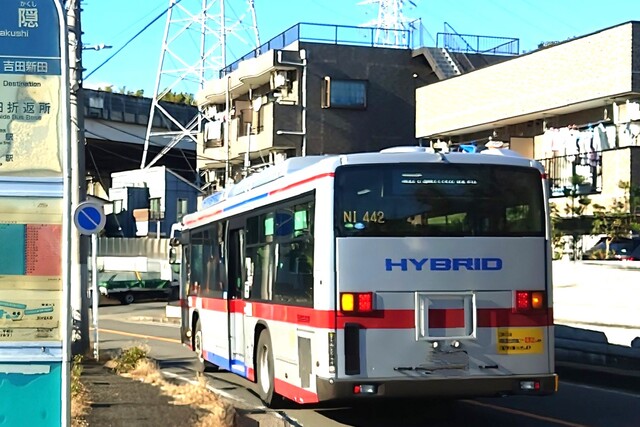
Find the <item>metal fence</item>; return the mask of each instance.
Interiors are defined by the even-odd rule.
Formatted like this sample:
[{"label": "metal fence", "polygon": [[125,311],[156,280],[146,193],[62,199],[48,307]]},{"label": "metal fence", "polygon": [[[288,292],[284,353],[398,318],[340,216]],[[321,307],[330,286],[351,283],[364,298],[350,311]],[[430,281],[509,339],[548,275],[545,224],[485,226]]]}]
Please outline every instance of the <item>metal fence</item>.
[{"label": "metal fence", "polygon": [[98,251],[97,256],[103,257],[107,256],[114,257],[146,257],[154,259],[169,259],[169,239],[165,238],[156,239],[154,238],[122,238],[100,237],[98,240]]},{"label": "metal fence", "polygon": [[245,60],[257,57],[271,50],[282,49],[297,41],[305,42],[359,46],[376,47],[403,48],[408,49],[411,45],[411,30],[386,29],[371,27],[344,26],[336,25],[305,23],[298,23],[227,66],[220,71],[220,78],[226,75],[238,68],[239,63]]},{"label": "metal fence", "polygon": [[500,55],[519,55],[519,39],[515,38],[505,37],[475,35],[465,34],[461,34],[455,31],[449,24],[444,22],[445,31],[437,33],[436,47],[441,47],[454,52]]},{"label": "metal fence", "polygon": [[576,196],[592,194],[601,192],[602,186],[602,152],[594,152],[585,154],[553,157],[540,160],[544,167],[550,184],[550,191],[551,197],[566,197],[572,195]]}]

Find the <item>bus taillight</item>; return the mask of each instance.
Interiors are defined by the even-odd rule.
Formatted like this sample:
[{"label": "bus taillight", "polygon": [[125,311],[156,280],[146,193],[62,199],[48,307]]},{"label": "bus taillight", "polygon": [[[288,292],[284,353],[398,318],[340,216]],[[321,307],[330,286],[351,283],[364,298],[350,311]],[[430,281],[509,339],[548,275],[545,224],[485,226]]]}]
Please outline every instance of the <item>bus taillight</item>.
[{"label": "bus taillight", "polygon": [[372,312],[374,309],[374,297],[373,292],[356,293],[350,292],[340,293],[340,308],[343,312],[366,313]]},{"label": "bus taillight", "polygon": [[544,292],[540,291],[515,291],[515,312],[525,312],[535,310],[540,310],[544,308],[545,300],[544,296]]}]

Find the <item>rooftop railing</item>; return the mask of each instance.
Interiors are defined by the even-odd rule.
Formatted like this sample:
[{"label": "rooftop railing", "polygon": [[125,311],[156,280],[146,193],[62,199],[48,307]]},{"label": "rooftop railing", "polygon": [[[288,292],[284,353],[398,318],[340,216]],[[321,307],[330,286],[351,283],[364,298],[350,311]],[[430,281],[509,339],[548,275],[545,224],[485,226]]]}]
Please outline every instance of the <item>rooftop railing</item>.
[{"label": "rooftop railing", "polygon": [[220,77],[227,75],[238,68],[239,63],[245,60],[257,57],[271,50],[282,49],[296,41],[316,43],[373,47],[380,47],[409,49],[411,45],[411,30],[399,30],[370,27],[345,26],[322,24],[298,23],[227,66],[220,71]]},{"label": "rooftop railing", "polygon": [[445,32],[441,32],[437,33],[436,47],[441,47],[454,52],[500,55],[519,55],[519,39],[515,38],[477,35],[461,34],[455,31],[449,24],[445,22]]}]

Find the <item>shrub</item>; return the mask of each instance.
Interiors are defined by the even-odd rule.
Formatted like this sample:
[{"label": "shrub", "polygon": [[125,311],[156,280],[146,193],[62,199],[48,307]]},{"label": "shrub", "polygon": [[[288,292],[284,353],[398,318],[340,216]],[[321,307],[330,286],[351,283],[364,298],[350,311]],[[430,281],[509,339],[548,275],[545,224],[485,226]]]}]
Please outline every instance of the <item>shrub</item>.
[{"label": "shrub", "polygon": [[82,383],[80,382],[80,378],[83,371],[83,367],[82,365],[83,359],[83,355],[75,355],[71,367],[71,395],[74,396],[78,395],[82,393],[84,389]]},{"label": "shrub", "polygon": [[134,346],[126,349],[115,359],[115,368],[116,372],[121,373],[128,372],[134,369],[137,365],[139,361],[147,359],[148,351],[143,348],[138,346]]}]

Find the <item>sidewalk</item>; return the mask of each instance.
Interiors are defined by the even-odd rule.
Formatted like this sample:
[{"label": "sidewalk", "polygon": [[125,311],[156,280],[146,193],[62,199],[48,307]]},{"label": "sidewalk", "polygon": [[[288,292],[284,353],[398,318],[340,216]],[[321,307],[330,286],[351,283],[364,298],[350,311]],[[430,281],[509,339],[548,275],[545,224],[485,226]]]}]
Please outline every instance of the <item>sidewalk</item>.
[{"label": "sidewalk", "polygon": [[77,420],[71,426],[110,427],[126,427],[134,425],[138,427],[176,426],[195,425],[203,413],[195,407],[171,404],[172,398],[163,394],[160,388],[156,386],[117,375],[114,371],[107,368],[101,363],[90,360],[83,362],[83,371],[80,382],[85,386],[90,405],[88,414],[85,418],[86,425]]},{"label": "sidewalk", "polygon": [[585,329],[605,332],[609,343],[630,346],[633,339],[640,336],[640,263],[626,262],[613,262],[602,263],[575,261],[553,261],[554,297],[554,313],[555,323]]}]

